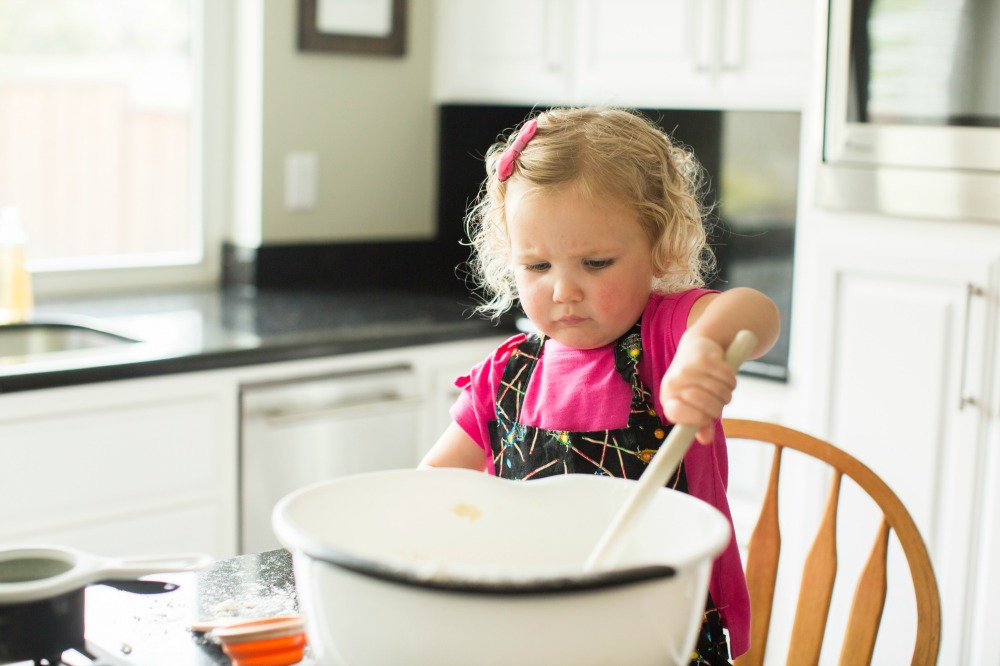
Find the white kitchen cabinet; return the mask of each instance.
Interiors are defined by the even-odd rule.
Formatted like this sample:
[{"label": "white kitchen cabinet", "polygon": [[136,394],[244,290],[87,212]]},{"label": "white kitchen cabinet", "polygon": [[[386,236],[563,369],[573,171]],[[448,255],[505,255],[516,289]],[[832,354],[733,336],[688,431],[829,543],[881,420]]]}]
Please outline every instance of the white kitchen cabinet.
[{"label": "white kitchen cabinet", "polygon": [[231,556],[235,537],[235,470],[236,402],[224,383],[214,382],[210,375],[196,373],[0,395],[0,542],[55,542],[109,555],[131,555],[187,551],[207,552],[217,557]]},{"label": "white kitchen cabinet", "polygon": [[584,2],[553,0],[498,3],[472,3],[461,0],[438,0],[434,94],[440,102],[468,102],[538,104],[577,104],[598,103],[659,108],[798,110],[801,106],[810,66],[813,3],[790,0],[588,0]]},{"label": "white kitchen cabinet", "polygon": [[791,0],[593,0],[578,17],[579,37],[576,47],[576,95],[582,99],[630,105],[675,108],[800,110],[810,67],[808,55],[810,50],[811,3]]},{"label": "white kitchen cabinet", "polygon": [[[982,466],[982,475],[987,481],[981,495],[980,504],[983,514],[976,552],[975,588],[976,592],[971,605],[972,617],[970,630],[972,639],[968,664],[1000,664],[1000,641],[996,640],[995,611],[995,601],[1000,593],[1000,569],[997,565],[1000,560],[1000,418],[996,418],[1000,411],[1000,371],[994,378],[993,404],[992,408],[994,417],[989,427],[990,435]],[[1000,340],[994,350],[994,359],[1000,358]]]},{"label": "white kitchen cabinet", "polygon": [[473,367],[487,359],[495,349],[513,334],[506,334],[475,340],[470,340],[419,350],[415,357],[415,366],[421,373],[426,399],[426,415],[423,434],[417,452],[417,462],[429,450],[452,421],[450,410],[460,391],[454,384],[455,379],[469,372]]},{"label": "white kitchen cabinet", "polygon": [[499,102],[531,105],[537,103],[565,103],[571,96],[571,4],[565,0],[509,0],[505,2],[469,2],[465,0],[437,0],[435,7],[436,14],[434,96],[441,102]]},{"label": "white kitchen cabinet", "polygon": [[[808,340],[814,361],[797,376],[804,406],[815,433],[825,436],[873,468],[892,487],[912,513],[931,552],[942,598],[943,636],[941,653],[955,663],[981,663],[970,656],[992,645],[986,625],[975,623],[971,612],[996,598],[983,592],[981,583],[995,573],[998,520],[989,499],[995,503],[1000,479],[996,472],[998,346],[997,305],[1000,276],[1000,228],[959,222],[941,223],[815,212],[806,219],[796,261],[806,269],[796,275],[810,296],[797,321],[796,334]],[[874,663],[892,663],[900,645],[912,644],[904,627],[912,617],[912,600],[890,594]],[[852,523],[842,530],[857,542],[842,551],[842,570],[861,565],[857,559],[869,549],[873,532],[866,526]],[[851,591],[845,590],[833,603],[848,604]],[[842,523],[851,517],[850,504],[842,504]]]}]

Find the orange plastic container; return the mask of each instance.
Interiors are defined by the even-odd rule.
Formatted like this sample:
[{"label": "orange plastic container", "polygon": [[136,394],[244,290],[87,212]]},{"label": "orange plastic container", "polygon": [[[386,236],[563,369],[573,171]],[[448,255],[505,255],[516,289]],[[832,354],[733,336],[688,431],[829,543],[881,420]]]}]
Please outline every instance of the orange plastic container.
[{"label": "orange plastic container", "polygon": [[303,659],[306,642],[303,617],[299,615],[289,615],[241,622],[212,630],[212,636],[220,642],[224,651],[231,659],[234,666],[288,666],[298,663]]}]

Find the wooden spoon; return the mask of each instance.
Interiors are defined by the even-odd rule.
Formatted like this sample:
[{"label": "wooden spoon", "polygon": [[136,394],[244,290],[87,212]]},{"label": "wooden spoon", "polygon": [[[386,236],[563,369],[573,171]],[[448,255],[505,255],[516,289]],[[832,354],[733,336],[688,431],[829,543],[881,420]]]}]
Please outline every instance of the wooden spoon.
[{"label": "wooden spoon", "polygon": [[[615,565],[635,525],[658,491],[662,488],[683,458],[695,438],[698,428],[690,425],[676,424],[671,430],[664,444],[657,450],[649,464],[585,562],[583,571],[608,570]],[[748,330],[742,330],[737,333],[725,354],[725,361],[736,371],[756,345],[756,336]]]}]

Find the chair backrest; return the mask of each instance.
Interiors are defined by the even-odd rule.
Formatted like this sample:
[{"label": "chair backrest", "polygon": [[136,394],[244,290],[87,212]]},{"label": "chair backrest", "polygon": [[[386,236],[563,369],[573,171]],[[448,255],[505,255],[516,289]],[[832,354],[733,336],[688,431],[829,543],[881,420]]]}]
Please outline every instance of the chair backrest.
[{"label": "chair backrest", "polygon": [[845,665],[870,664],[885,602],[887,585],[887,555],[889,531],[894,531],[905,555],[912,579],[916,601],[917,620],[916,637],[911,665],[931,665],[937,662],[940,639],[940,597],[930,558],[922,538],[911,516],[894,492],[873,472],[858,460],[830,443],[777,424],[737,419],[723,419],[723,426],[731,448],[741,439],[772,443],[775,447],[769,478],[759,517],[750,539],[745,567],[751,599],[752,621],[750,651],[735,661],[736,666],[756,666],[763,663],[770,625],[781,544],[778,522],[778,491],[782,451],[787,447],[827,463],[833,470],[833,481],[814,541],[805,560],[786,664],[817,664],[824,637],[837,568],[836,529],[841,477],[846,474],[877,504],[882,514],[875,541],[856,586],[839,662]]}]

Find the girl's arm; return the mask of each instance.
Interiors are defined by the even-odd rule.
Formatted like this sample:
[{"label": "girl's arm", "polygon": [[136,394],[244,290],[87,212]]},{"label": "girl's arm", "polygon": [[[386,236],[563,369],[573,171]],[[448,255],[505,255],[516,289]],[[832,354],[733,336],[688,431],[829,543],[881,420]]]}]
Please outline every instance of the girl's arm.
[{"label": "girl's arm", "polygon": [[696,301],[689,314],[687,329],[680,342],[675,356],[662,381],[660,396],[665,415],[671,422],[699,426],[698,441],[706,445],[714,439],[714,420],[720,417],[724,406],[730,402],[736,385],[736,373],[724,362],[724,353],[739,330],[748,329],[756,335],[758,341],[749,358],[758,358],[772,348],[780,331],[780,314],[772,300],[758,291],[747,288],[735,288],[718,294],[707,294]]},{"label": "girl's arm", "polygon": [[776,341],[780,332],[780,314],[778,308],[770,298],[758,291],[750,288],[741,287],[714,294],[708,294],[698,299],[693,305],[689,314],[687,335],[702,335],[708,337],[726,349],[740,329],[748,329],[754,333],[758,341],[749,358],[758,358],[771,349]]},{"label": "girl's arm", "polygon": [[483,471],[485,467],[485,455],[483,450],[457,423],[452,422],[420,463],[419,467],[459,467]]}]

